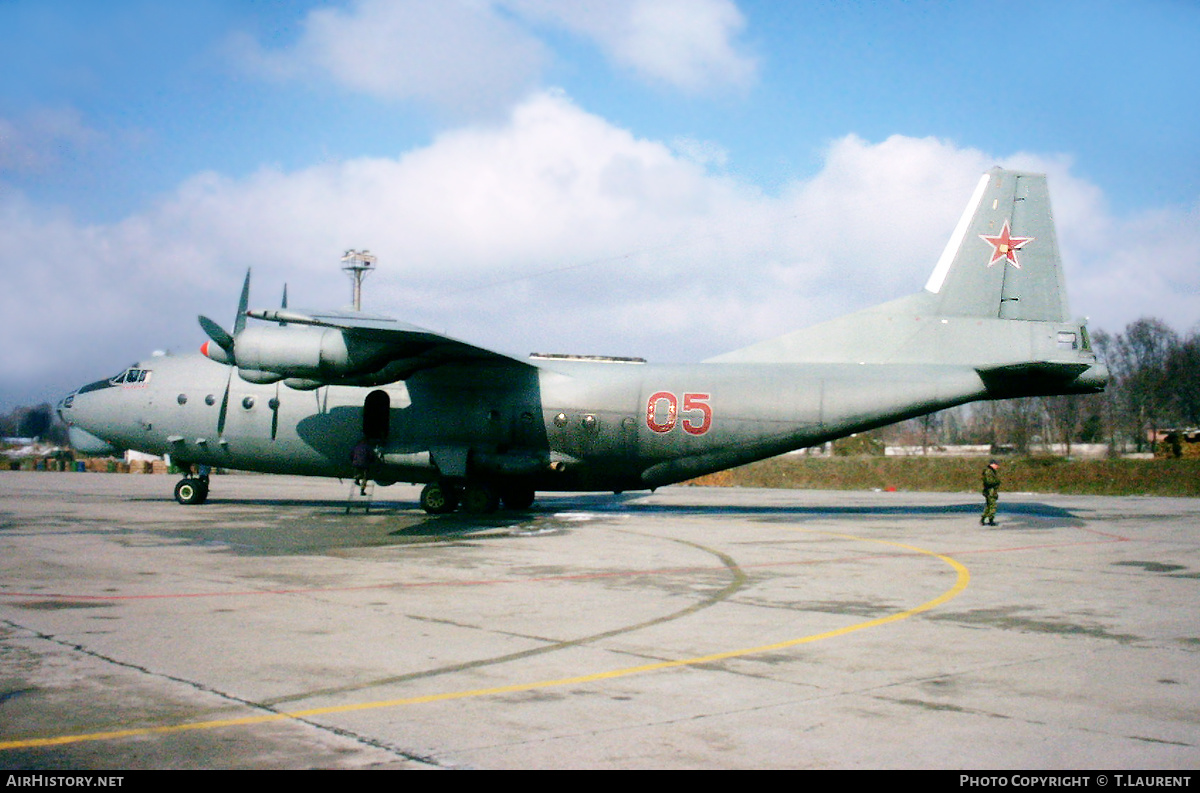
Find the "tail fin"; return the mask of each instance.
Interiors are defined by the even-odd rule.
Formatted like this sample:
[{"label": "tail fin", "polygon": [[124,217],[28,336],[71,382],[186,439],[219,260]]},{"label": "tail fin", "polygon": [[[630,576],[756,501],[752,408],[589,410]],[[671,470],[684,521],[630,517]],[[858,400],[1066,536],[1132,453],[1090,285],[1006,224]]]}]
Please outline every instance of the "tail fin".
[{"label": "tail fin", "polygon": [[1026,362],[1065,361],[1095,363],[1082,325],[1071,322],[1045,175],[993,169],[983,176],[923,291],[709,359],[713,362],[904,363],[956,364],[989,369]]},{"label": "tail fin", "polygon": [[1058,246],[1045,175],[995,169],[984,174],[925,288],[936,296],[936,313],[945,316],[964,316],[1037,321],[1065,322],[1070,319]]}]

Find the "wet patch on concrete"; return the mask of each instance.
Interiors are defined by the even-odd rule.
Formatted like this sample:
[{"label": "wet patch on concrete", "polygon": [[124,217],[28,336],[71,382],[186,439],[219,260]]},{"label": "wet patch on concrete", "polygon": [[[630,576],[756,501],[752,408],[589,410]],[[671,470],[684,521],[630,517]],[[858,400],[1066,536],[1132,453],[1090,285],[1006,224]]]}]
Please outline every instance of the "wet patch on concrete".
[{"label": "wet patch on concrete", "polygon": [[892,701],[898,704],[907,705],[921,708],[925,710],[965,713],[972,713],[973,711],[962,707],[953,705],[946,703],[936,703],[923,700],[911,699],[897,699]]},{"label": "wet patch on concrete", "polygon": [[871,619],[894,613],[905,608],[894,604],[856,600],[799,601],[788,601],[775,597],[757,597],[742,595],[735,600],[739,603],[765,609],[776,609],[799,612],[808,612],[852,617],[858,619],[864,618]]},{"label": "wet patch on concrete", "polygon": [[[843,506],[767,506],[759,507],[742,505],[725,507],[718,506],[692,507],[689,512],[720,516],[724,513],[746,517],[766,523],[794,522],[801,517],[852,517],[885,519],[890,518],[959,515],[978,517],[982,509],[982,502],[918,505],[908,504]],[[997,519],[1014,527],[1043,529],[1083,527],[1086,523],[1071,510],[1038,502],[1002,502]],[[634,505],[626,509],[654,509],[654,506]],[[677,511],[668,507],[665,511]]]},{"label": "wet patch on concrete", "polygon": [[1139,641],[1143,638],[1132,634],[1111,633],[1104,626],[1093,624],[1087,625],[1052,619],[1023,616],[1018,608],[1008,608],[978,609],[966,612],[933,614],[926,616],[929,620],[953,622],[964,625],[988,627],[1028,633],[1037,633],[1067,636],[1080,636],[1115,641],[1122,644],[1127,644]]},{"label": "wet patch on concrete", "polygon": [[89,609],[94,608],[108,608],[113,606],[113,602],[103,601],[88,601],[64,599],[65,600],[14,601],[9,604],[14,607],[31,610]]},{"label": "wet patch on concrete", "polygon": [[746,655],[742,660],[770,665],[781,665],[794,663],[800,659],[799,654],[773,653],[763,653]]},{"label": "wet patch on concrete", "polygon": [[1160,573],[1173,573],[1177,571],[1186,569],[1185,565],[1167,564],[1149,561],[1122,561],[1111,563],[1115,566],[1139,567],[1143,569],[1147,572]]},{"label": "wet patch on concrete", "polygon": [[27,689],[5,690],[0,690],[0,704],[3,704],[8,701],[23,695],[33,693],[35,689],[25,688]]},{"label": "wet patch on concrete", "polygon": [[341,555],[348,551],[432,543],[448,544],[466,540],[497,539],[513,536],[513,527],[527,522],[527,517],[453,516],[430,518],[422,513],[409,510],[402,513],[345,516],[342,512],[301,512],[291,515],[277,515],[273,522],[259,521],[230,522],[228,516],[220,523],[194,525],[163,531],[148,528],[146,532],[161,539],[247,557],[264,557],[318,555]]},{"label": "wet patch on concrete", "polygon": [[1186,747],[1192,747],[1194,744],[1182,742],[1166,740],[1143,736],[1130,735],[1132,736],[1127,736],[1129,739],[1149,743],[1175,746]]},{"label": "wet patch on concrete", "polygon": [[814,602],[804,602],[793,604],[797,609],[808,611],[868,618],[872,618],[897,611],[896,605],[857,600],[829,600]]},{"label": "wet patch on concrete", "polygon": [[566,699],[566,695],[562,693],[542,690],[531,690],[504,696],[501,700],[514,704],[546,702],[557,702]]},{"label": "wet patch on concrete", "polygon": [[906,698],[904,699],[887,699],[887,701],[897,704],[919,708],[926,711],[967,714],[998,719],[1008,719],[1013,718],[1004,714],[963,707],[947,703],[933,702],[926,700]]}]

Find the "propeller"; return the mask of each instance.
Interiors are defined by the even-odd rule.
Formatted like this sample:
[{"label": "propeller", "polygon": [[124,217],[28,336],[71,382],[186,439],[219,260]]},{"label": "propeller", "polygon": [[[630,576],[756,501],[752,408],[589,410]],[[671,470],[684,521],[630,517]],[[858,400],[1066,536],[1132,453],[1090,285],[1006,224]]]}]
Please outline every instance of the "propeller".
[{"label": "propeller", "polygon": [[235,319],[232,335],[214,321],[203,315],[198,317],[199,324],[211,341],[215,342],[220,351],[212,348],[207,341],[200,349],[205,356],[222,363],[237,365],[235,352],[236,336],[245,328],[248,305],[251,271],[248,267],[243,285],[237,313]]},{"label": "propeller", "polygon": [[227,379],[218,414],[217,427],[217,435],[223,436],[226,422],[233,374],[233,367],[237,365],[235,350],[237,335],[245,328],[248,305],[251,272],[248,268],[243,285],[232,335],[217,323],[203,315],[198,317],[199,324],[211,341],[217,345],[216,349],[210,346],[210,342],[205,342],[201,348],[202,354],[211,359],[231,366]]}]

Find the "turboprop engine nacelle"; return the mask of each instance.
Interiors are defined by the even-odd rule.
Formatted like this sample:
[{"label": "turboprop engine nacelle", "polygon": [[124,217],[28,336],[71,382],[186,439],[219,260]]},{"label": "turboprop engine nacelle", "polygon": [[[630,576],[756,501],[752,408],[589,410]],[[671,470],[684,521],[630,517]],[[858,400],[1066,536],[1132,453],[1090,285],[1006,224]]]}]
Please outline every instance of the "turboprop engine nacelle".
[{"label": "turboprop engine nacelle", "polygon": [[288,378],[313,378],[322,379],[341,378],[373,372],[383,363],[375,346],[359,340],[351,344],[342,330],[335,328],[290,325],[284,326],[248,327],[236,334],[232,357],[218,345],[209,343],[201,350],[211,359],[228,363],[236,362],[241,377],[249,382],[269,383]]},{"label": "turboprop engine nacelle", "polygon": [[[285,376],[274,372],[256,370],[245,367],[239,367],[238,372],[240,377],[245,381],[260,384],[268,384],[282,380]],[[212,360],[227,365],[236,365],[235,357],[216,343],[210,340],[205,342],[200,348],[200,353]]]},{"label": "turboprop engine nacelle", "polygon": [[345,375],[354,370],[344,334],[340,329],[303,326],[260,326],[246,328],[236,336],[235,345],[236,360],[240,369],[276,372],[286,376]]}]

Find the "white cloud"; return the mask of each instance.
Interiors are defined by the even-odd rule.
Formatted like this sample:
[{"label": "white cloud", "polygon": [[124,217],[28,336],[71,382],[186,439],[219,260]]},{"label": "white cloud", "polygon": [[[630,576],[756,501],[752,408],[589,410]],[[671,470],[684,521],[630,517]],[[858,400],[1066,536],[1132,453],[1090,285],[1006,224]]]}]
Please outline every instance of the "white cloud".
[{"label": "white cloud", "polygon": [[324,7],[311,11],[302,23],[302,32],[296,44],[279,50],[265,50],[246,37],[235,42],[243,61],[259,72],[281,78],[300,78],[323,75],[355,91],[391,99],[418,99],[468,114],[502,108],[533,85],[548,54],[542,44],[487,2],[467,0],[359,0],[346,9]]},{"label": "white cloud", "polygon": [[71,157],[76,152],[95,145],[102,140],[102,135],[84,124],[78,111],[72,108],[42,108],[16,120],[0,118],[0,172],[37,173],[50,169],[65,157]]},{"label": "white cloud", "polygon": [[749,85],[757,74],[757,62],[738,48],[736,41],[746,22],[731,0],[583,0],[567,3],[545,0],[358,0],[346,8],[321,8],[311,11],[303,21],[297,42],[281,49],[266,49],[245,34],[234,38],[232,52],[251,70],[279,79],[303,79],[321,75],[350,90],[384,98],[421,100],[466,115],[484,115],[505,107],[536,85],[551,53],[532,28],[542,24],[563,28],[595,42],[612,62],[646,80],[692,93]]},{"label": "white cloud", "polygon": [[736,5],[728,0],[579,0],[565,4],[554,0],[507,0],[506,5],[531,17],[551,20],[574,32],[595,40],[610,59],[644,78],[690,92],[703,92],[726,87],[747,87],[757,75],[757,61],[735,42],[747,23]]},{"label": "white cloud", "polygon": [[[365,283],[366,308],[520,355],[533,350],[642,355],[657,361],[694,360],[921,289],[980,172],[997,163],[994,158],[941,141],[897,136],[875,144],[851,136],[832,143],[821,172],[770,197],[658,142],[641,138],[577,107],[560,93],[542,93],[525,100],[503,123],[454,130],[397,158],[363,158],[291,171],[267,168],[245,178],[200,173],[152,206],[115,224],[87,226],[32,204],[0,183],[0,261],[6,262],[0,312],[21,340],[0,345],[0,396],[30,383],[49,383],[58,391],[115,370],[156,347],[194,348],[204,339],[193,318],[198,312],[230,324],[243,269],[254,265],[254,304],[272,305],[287,280],[293,305],[338,306],[349,301],[349,283],[338,270],[338,256],[348,247],[368,247],[379,256],[379,268]],[[1095,187],[1071,175],[1064,161],[1020,155],[998,164],[1048,169],[1074,311],[1091,314],[1094,326],[1118,331],[1142,313],[1160,316],[1181,331],[1196,321],[1200,271],[1197,213],[1170,208],[1132,218],[1113,218]]]}]

